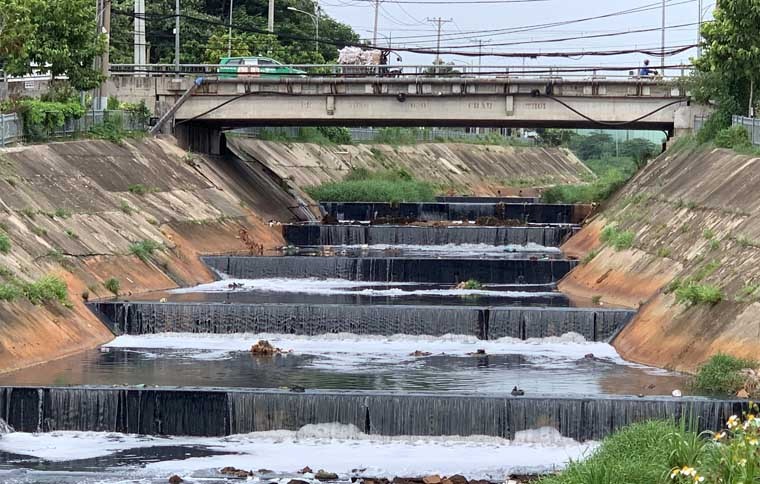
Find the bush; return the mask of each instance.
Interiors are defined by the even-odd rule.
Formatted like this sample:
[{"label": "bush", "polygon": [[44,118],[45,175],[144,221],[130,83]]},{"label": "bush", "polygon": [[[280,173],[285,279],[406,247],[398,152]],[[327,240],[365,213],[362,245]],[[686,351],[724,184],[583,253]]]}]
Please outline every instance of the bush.
[{"label": "bush", "polygon": [[631,425],[604,439],[598,449],[587,460],[571,462],[566,470],[557,475],[541,479],[539,484],[616,484],[620,483],[631,484],[651,484],[661,482],[663,475],[667,474],[677,464],[672,464],[669,439],[672,435],[680,433],[678,426],[671,422],[657,421],[650,421]]},{"label": "bush", "polygon": [[57,301],[66,304],[68,303],[68,290],[66,284],[63,280],[56,276],[49,275],[42,278],[35,282],[27,283],[22,286],[23,295],[33,304],[37,305],[51,301]]},{"label": "bush", "polygon": [[461,283],[457,286],[457,289],[472,290],[478,290],[482,289],[482,285],[479,281],[472,279],[467,280]]},{"label": "bush", "polygon": [[139,258],[144,262],[148,261],[150,256],[152,256],[155,251],[160,249],[162,246],[161,244],[152,240],[144,240],[134,243],[129,246],[129,252]]},{"label": "bush", "polygon": [[728,128],[721,129],[715,136],[715,145],[719,147],[732,149],[746,147],[751,145],[748,132],[744,126],[737,126],[739,125]]},{"label": "bush", "polygon": [[33,140],[38,140],[43,139],[52,134],[55,129],[63,127],[66,121],[70,119],[80,119],[85,113],[85,109],[77,98],[72,98],[65,101],[46,101],[31,99],[22,100],[18,106],[18,110],[23,119],[24,135]]},{"label": "bush", "polygon": [[713,285],[707,284],[701,284],[693,281],[689,281],[675,288],[675,292],[676,302],[689,305],[704,304],[714,305],[723,300],[724,296],[723,291],[719,288]]},{"label": "bush", "polygon": [[568,185],[558,185],[545,190],[542,195],[542,202],[547,203],[599,203],[607,199],[625,184],[629,177],[616,170],[609,170],[602,176],[588,184]]},{"label": "bush", "polygon": [[118,279],[114,278],[110,278],[104,282],[104,287],[109,291],[115,295],[118,296],[118,295],[120,291],[120,282]]},{"label": "bush", "polygon": [[403,170],[392,170],[376,172],[371,172],[363,168],[359,168],[351,171],[342,182],[332,182],[304,189],[308,194],[317,201],[356,202],[426,202],[435,200],[436,188],[430,183],[416,180],[407,172]]},{"label": "bush", "polygon": [[736,358],[726,354],[719,353],[713,356],[704,364],[699,369],[693,383],[695,388],[700,391],[713,395],[733,395],[744,386],[744,379],[739,371],[748,368],[755,368],[758,363],[750,360]]},{"label": "bush", "polygon": [[622,231],[615,225],[608,225],[603,230],[600,237],[601,241],[608,244],[618,251],[628,249],[632,247],[635,235],[630,231]]},{"label": "bush", "polygon": [[8,235],[2,232],[0,232],[0,253],[7,254],[10,252],[11,248],[11,243],[10,239]]},{"label": "bush", "polygon": [[19,286],[11,282],[12,283],[0,283],[0,301],[4,301],[11,302],[22,296],[21,290]]}]

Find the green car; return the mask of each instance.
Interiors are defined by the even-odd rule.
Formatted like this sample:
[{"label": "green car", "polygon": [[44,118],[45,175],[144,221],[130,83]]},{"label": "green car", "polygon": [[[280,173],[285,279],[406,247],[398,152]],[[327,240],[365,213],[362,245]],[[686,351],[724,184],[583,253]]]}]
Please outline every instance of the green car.
[{"label": "green car", "polygon": [[220,64],[224,66],[219,68],[219,78],[251,77],[261,77],[274,78],[284,76],[293,76],[306,77],[307,72],[287,66],[270,58],[257,56],[258,57],[226,57],[221,59]]}]

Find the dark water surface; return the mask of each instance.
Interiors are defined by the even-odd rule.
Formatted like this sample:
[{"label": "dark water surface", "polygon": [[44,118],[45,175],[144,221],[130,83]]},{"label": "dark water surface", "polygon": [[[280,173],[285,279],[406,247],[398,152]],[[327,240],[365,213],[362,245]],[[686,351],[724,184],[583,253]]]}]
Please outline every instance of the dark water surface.
[{"label": "dark water surface", "polygon": [[247,351],[212,355],[206,350],[142,350],[110,348],[106,351],[93,350],[45,364],[0,376],[0,386],[136,385],[177,386],[206,386],[252,388],[284,388],[299,386],[309,389],[340,390],[358,390],[489,393],[509,393],[514,386],[524,389],[526,394],[577,395],[669,395],[674,388],[685,389],[685,376],[600,360],[555,358],[542,355],[513,354],[480,356],[435,355],[419,358],[408,356],[385,357],[336,354],[324,355],[287,354],[270,357],[254,356]]}]

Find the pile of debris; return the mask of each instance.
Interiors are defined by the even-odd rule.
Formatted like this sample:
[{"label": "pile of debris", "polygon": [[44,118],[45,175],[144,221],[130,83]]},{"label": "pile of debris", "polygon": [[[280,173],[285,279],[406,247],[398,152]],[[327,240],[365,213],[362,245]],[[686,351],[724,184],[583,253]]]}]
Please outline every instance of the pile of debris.
[{"label": "pile of debris", "polygon": [[259,356],[271,356],[284,353],[281,349],[274,347],[269,341],[265,340],[260,340],[251,347],[251,354]]}]

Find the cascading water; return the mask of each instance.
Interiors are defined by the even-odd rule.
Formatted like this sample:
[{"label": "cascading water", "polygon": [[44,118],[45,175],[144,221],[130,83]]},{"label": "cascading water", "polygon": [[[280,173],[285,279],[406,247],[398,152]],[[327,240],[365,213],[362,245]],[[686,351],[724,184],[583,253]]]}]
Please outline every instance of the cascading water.
[{"label": "cascading water", "polygon": [[546,247],[559,247],[575,229],[571,226],[533,227],[430,227],[379,225],[364,226],[358,225],[283,225],[283,234],[288,243],[298,246],[398,245],[414,245],[423,246],[457,244],[482,244],[496,246],[526,246],[530,244]]}]

